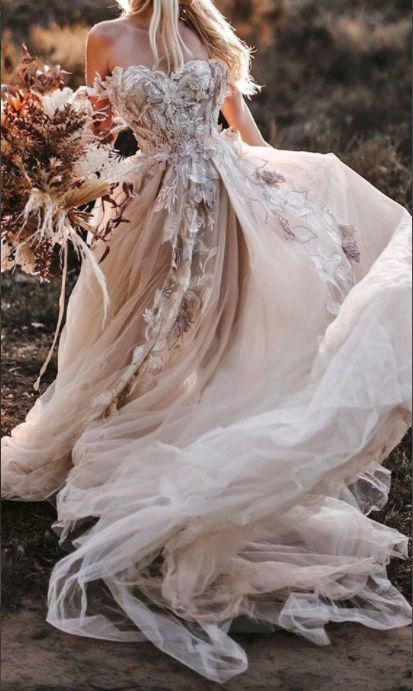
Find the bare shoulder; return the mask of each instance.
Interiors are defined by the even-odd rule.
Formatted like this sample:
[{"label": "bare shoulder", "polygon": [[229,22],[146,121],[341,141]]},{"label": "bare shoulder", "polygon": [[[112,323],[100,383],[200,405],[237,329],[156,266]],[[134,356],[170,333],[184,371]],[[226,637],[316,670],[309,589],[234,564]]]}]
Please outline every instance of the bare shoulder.
[{"label": "bare shoulder", "polygon": [[88,38],[89,42],[98,45],[109,45],[120,36],[123,30],[123,25],[120,19],[114,19],[101,22],[93,26],[88,33]]},{"label": "bare shoulder", "polygon": [[119,37],[121,30],[116,19],[99,23],[93,26],[89,31],[86,44],[86,81],[91,86],[97,73],[103,77],[111,72],[111,57],[115,47],[119,42]]}]

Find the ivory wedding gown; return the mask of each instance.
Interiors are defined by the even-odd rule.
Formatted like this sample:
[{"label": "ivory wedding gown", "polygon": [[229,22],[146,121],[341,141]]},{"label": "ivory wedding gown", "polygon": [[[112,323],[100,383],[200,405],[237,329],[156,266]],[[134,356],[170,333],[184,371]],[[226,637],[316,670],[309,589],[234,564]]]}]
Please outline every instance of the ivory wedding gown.
[{"label": "ivory wedding gown", "polygon": [[[108,98],[136,135],[142,150],[126,162],[125,179],[133,183],[135,195],[126,213],[129,220],[113,230],[109,252],[101,265],[107,280],[111,310],[102,326],[102,293],[87,261],[70,298],[58,355],[58,376],[3,444],[3,496],[38,501],[57,494],[58,521],[54,526],[64,540],[75,529],[74,550],[56,565],[50,578],[48,622],[68,633],[120,641],[149,641],[206,677],[221,682],[247,669],[246,652],[228,635],[232,620],[241,615],[299,633],[321,646],[329,642],[324,627],[329,621],[354,621],[380,630],[409,624],[410,606],[386,578],[386,565],[392,556],[406,557],[407,538],[367,517],[368,512],[385,504],[390,474],[379,465],[406,432],[410,417],[410,276],[409,263],[410,215],[333,156],[246,146],[234,130],[218,131],[218,112],[230,87],[226,68],[216,60],[193,60],[169,75],[140,66],[116,68],[110,77],[95,80],[95,92]],[[95,212],[95,224],[112,212],[102,207]],[[107,245],[99,244],[94,251],[102,256]]]}]

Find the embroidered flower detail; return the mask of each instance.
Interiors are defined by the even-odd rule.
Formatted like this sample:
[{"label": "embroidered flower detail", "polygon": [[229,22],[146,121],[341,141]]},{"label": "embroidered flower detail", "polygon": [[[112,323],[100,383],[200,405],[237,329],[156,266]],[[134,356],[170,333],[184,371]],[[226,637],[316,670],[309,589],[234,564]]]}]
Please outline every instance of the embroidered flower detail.
[{"label": "embroidered flower detail", "polygon": [[318,271],[321,278],[326,282],[332,282],[334,283],[338,267],[342,264],[342,259],[339,253],[329,256],[320,251],[318,252],[313,252],[311,255],[312,260]]},{"label": "embroidered flower detail", "polygon": [[326,307],[330,312],[336,312],[342,299],[354,283],[354,271],[348,260],[359,261],[360,255],[353,228],[338,224],[332,214],[317,203],[306,190],[291,188],[282,174],[272,169],[269,161],[251,156],[236,130],[230,128],[221,133],[218,124],[219,109],[229,90],[229,70],[217,60],[193,60],[169,75],[138,66],[115,70],[113,76],[97,85],[112,102],[119,115],[132,127],[141,149],[131,168],[131,176],[155,175],[158,165],[169,169],[161,186],[152,211],[161,215],[162,239],[170,248],[170,263],[143,312],[144,340],[136,345],[137,359],[132,361],[116,389],[115,406],[124,402],[136,386],[149,387],[154,375],[166,367],[171,357],[179,357],[181,348],[190,347],[192,334],[209,306],[217,276],[216,214],[211,211],[220,195],[219,189],[221,177],[235,185],[242,183],[238,201],[259,231],[262,225],[297,245],[297,252],[306,252],[321,280],[328,284]]},{"label": "embroidered flower detail", "polygon": [[266,185],[271,185],[277,187],[282,183],[285,183],[285,179],[282,175],[275,171],[263,169],[256,169],[256,177]]},{"label": "embroidered flower detail", "polygon": [[360,251],[356,241],[344,241],[342,247],[344,252],[349,260],[358,263],[360,262]]},{"label": "embroidered flower detail", "polygon": [[180,88],[187,98],[196,102],[211,98],[213,95],[215,87],[215,81],[211,72],[209,63],[205,60],[205,69],[204,65],[200,65],[200,69],[187,71],[188,72],[182,76]]},{"label": "embroidered flower detail", "polygon": [[345,254],[349,260],[358,263],[360,262],[360,250],[356,238],[356,232],[354,226],[345,225],[341,225],[340,227],[342,235],[342,248]]},{"label": "embroidered flower detail", "polygon": [[188,313],[181,309],[180,309],[173,328],[172,333],[176,338],[180,338],[183,334],[187,332],[191,323],[189,317]]},{"label": "embroidered flower detail", "polygon": [[277,219],[281,227],[288,239],[295,240],[296,236],[294,232],[291,228],[290,224],[287,218],[281,215],[282,214],[277,214]]}]

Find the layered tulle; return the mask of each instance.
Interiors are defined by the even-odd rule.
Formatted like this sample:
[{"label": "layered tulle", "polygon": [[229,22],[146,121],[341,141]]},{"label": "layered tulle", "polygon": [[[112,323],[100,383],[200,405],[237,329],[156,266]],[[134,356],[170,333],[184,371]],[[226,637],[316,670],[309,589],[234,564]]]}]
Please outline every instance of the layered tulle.
[{"label": "layered tulle", "polygon": [[[137,194],[127,213],[131,223],[117,229],[101,267],[106,277],[111,303],[109,319],[103,328],[101,294],[86,262],[70,299],[66,325],[60,346],[58,378],[3,444],[3,495],[38,500],[57,493],[58,520],[55,527],[65,541],[76,531],[75,550],[55,565],[50,581],[48,622],[67,632],[122,641],[147,640],[210,679],[223,682],[247,668],[245,652],[229,635],[232,620],[242,615],[294,631],[321,645],[329,642],[324,627],[330,621],[355,621],[379,629],[407,625],[410,618],[410,606],[386,578],[386,566],[392,556],[406,557],[407,537],[368,518],[368,512],[385,504],[389,478],[380,465],[408,429],[410,412],[410,219],[407,213],[334,157],[245,146],[231,133],[220,134],[220,153],[202,166],[209,186],[208,227],[202,226],[202,244],[189,244],[184,209],[194,187],[177,187],[177,225],[170,230],[170,209],[156,204],[174,172],[168,159],[148,169],[141,153],[131,159],[129,176]],[[160,292],[167,305],[160,320]],[[200,171],[190,167],[190,175],[199,180]],[[96,221],[109,210],[96,210]]]}]

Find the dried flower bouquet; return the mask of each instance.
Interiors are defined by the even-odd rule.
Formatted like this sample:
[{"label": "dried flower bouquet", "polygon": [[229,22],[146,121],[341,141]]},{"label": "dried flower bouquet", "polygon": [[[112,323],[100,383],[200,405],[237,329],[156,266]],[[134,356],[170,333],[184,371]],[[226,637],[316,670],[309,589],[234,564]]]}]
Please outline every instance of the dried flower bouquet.
[{"label": "dried flower bouquet", "polygon": [[[55,248],[59,247],[62,266],[62,284],[58,322],[52,346],[35,385],[36,389],[52,355],[58,336],[63,318],[69,242],[74,246],[78,256],[89,260],[104,294],[103,319],[107,315],[108,298],[104,276],[92,248],[97,239],[107,240],[114,227],[125,220],[124,213],[132,194],[132,186],[126,182],[120,183],[123,164],[115,149],[96,133],[105,114],[94,109],[86,86],[74,91],[65,85],[65,72],[58,66],[52,67],[41,65],[25,48],[20,73],[22,85],[2,87],[1,118],[2,129],[1,152],[1,170],[3,187],[1,229],[1,271],[19,268],[45,282],[51,279],[51,266]],[[84,208],[99,199],[112,206],[113,211],[104,227],[92,228],[90,224],[91,211]],[[91,245],[82,236],[87,230],[93,235]],[[114,192],[122,183],[122,194],[114,196]]]}]

